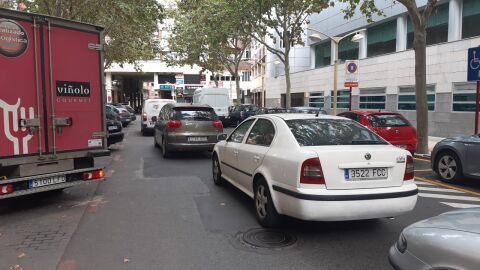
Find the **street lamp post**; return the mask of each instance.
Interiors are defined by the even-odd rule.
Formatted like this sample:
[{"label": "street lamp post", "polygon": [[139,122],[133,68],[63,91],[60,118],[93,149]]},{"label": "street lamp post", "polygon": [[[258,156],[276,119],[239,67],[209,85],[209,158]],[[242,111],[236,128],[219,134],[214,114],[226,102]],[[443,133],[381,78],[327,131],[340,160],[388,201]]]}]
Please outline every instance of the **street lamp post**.
[{"label": "street lamp post", "polygon": [[332,37],[318,30],[311,28],[306,29],[317,33],[319,34],[313,34],[309,35],[310,39],[315,40],[321,40],[321,35],[325,36],[333,41],[335,45],[334,71],[334,85],[333,90],[334,94],[333,109],[333,114],[336,115],[337,113],[337,94],[338,72],[338,64],[339,46],[339,42],[345,38],[349,36],[355,34],[352,38],[352,42],[360,42],[364,37],[360,32],[367,30],[364,29],[357,30],[340,37]]}]

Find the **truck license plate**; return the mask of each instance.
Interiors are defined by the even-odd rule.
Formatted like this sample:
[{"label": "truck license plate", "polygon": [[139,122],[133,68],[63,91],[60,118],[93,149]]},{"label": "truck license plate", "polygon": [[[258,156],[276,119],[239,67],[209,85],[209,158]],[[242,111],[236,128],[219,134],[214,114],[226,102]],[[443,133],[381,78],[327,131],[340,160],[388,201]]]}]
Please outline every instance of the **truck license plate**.
[{"label": "truck license plate", "polygon": [[62,183],[66,182],[66,178],[65,175],[58,175],[60,176],[55,176],[47,178],[32,180],[29,182],[29,186],[30,188],[34,188],[51,185]]},{"label": "truck license plate", "polygon": [[366,180],[370,180],[387,179],[388,177],[388,169],[386,168],[363,168],[359,169],[345,169],[345,178],[347,181]]},{"label": "truck license plate", "polygon": [[206,142],[208,141],[207,137],[188,137],[188,142]]}]

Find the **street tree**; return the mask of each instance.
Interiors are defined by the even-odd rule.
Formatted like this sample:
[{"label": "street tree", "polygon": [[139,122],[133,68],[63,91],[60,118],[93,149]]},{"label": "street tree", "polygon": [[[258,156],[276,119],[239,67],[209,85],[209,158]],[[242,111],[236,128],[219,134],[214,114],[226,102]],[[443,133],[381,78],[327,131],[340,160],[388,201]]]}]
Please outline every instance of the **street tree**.
[{"label": "street tree", "polygon": [[[427,37],[426,28],[428,20],[438,1],[439,0],[427,0],[425,7],[419,7],[415,0],[395,0],[399,3],[406,7],[414,28],[414,37],[413,46],[415,53],[415,79],[416,101],[417,138],[417,152],[422,153],[428,153],[428,109],[426,87],[426,39]],[[351,17],[359,5],[361,10],[371,7],[375,7],[375,0],[340,0],[343,2],[347,2],[350,4],[346,12],[346,17]]]},{"label": "street tree", "polygon": [[[237,103],[241,96],[239,69],[242,62],[244,54],[251,41],[249,34],[241,28],[245,25],[244,20],[247,16],[238,16],[240,12],[233,7],[228,0],[207,0],[193,1],[186,0],[177,2],[177,6],[172,12],[172,17],[175,21],[171,37],[169,40],[169,48],[172,53],[166,60],[171,65],[197,65],[204,70],[208,70],[215,74],[227,70],[235,80],[236,85]],[[215,80],[218,76],[214,76]]]},{"label": "street tree", "polygon": [[108,68],[111,64],[116,63],[120,65],[127,63],[133,64],[138,68],[138,60],[149,60],[154,58],[160,53],[161,49],[158,40],[158,25],[163,17],[163,10],[156,0],[104,0],[100,1],[92,0],[30,0],[28,1],[23,1],[27,6],[28,11],[99,25],[105,27],[105,33],[107,42],[105,67]]}]

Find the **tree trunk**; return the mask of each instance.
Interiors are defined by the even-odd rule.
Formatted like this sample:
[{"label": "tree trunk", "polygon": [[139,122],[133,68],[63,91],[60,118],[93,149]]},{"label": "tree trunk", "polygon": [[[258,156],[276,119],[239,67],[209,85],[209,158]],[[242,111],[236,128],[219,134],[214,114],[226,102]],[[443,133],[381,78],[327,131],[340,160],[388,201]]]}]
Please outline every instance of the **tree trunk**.
[{"label": "tree trunk", "polygon": [[236,87],[237,102],[236,103],[237,105],[241,104],[241,96],[240,79],[238,73],[238,71],[236,71],[234,77],[235,77]]},{"label": "tree trunk", "polygon": [[213,75],[215,86],[216,87],[218,88],[219,84],[217,74],[213,74],[212,72]]},{"label": "tree trunk", "polygon": [[285,58],[284,66],[286,85],[286,99],[285,97],[286,103],[286,109],[290,109],[291,107],[291,90],[290,71],[289,61],[289,57],[286,53]]},{"label": "tree trunk", "polygon": [[416,100],[416,109],[417,131],[417,152],[423,154],[428,154],[428,111],[426,87],[426,31],[424,27],[418,27],[415,32],[414,37],[415,63],[415,78]]}]

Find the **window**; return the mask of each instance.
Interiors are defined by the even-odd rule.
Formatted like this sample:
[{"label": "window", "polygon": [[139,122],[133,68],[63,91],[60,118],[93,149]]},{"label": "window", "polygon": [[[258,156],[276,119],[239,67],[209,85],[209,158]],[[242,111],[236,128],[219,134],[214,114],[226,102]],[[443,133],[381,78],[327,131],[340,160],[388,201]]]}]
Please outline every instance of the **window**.
[{"label": "window", "polygon": [[385,95],[371,95],[369,96],[360,96],[360,106],[358,106],[362,109],[385,109],[385,105],[386,97]]},{"label": "window", "polygon": [[452,106],[452,111],[463,112],[475,112],[476,92],[476,83],[455,83],[454,86]]},{"label": "window", "polygon": [[309,102],[309,106],[311,107],[324,108],[325,97],[323,92],[319,92],[315,93],[310,93]]},{"label": "window", "polygon": [[292,133],[300,146],[340,145],[378,144],[388,144],[377,135],[356,122],[348,120],[328,119],[298,119],[294,120],[287,120],[286,123]]},{"label": "window", "polygon": [[[350,99],[350,92],[351,91],[343,89],[345,90],[337,90],[337,108],[349,109]],[[331,107],[333,110],[334,96],[334,91],[331,91]]]},{"label": "window", "polygon": [[238,143],[242,143],[244,137],[246,133],[254,121],[254,119],[252,119],[244,122],[234,130],[234,131],[230,136],[228,140],[229,141]]},{"label": "window", "polygon": [[396,51],[396,26],[397,28],[396,20],[392,20],[372,27],[367,30],[367,55],[368,57],[391,53]]},{"label": "window", "polygon": [[[398,103],[398,110],[416,110],[416,103],[415,86],[399,86]],[[435,102],[436,98],[435,91],[435,85],[427,85],[427,95],[428,111],[435,111]]]},{"label": "window", "polygon": [[248,72],[242,72],[242,81],[250,81],[251,73],[251,71],[246,71]]},{"label": "window", "polygon": [[463,13],[462,34],[462,38],[467,38],[480,35],[480,28],[478,27],[478,23],[480,20],[480,1],[476,0],[463,0]]},{"label": "window", "polygon": [[344,62],[346,60],[351,60],[358,59],[359,53],[359,44],[355,42],[351,41],[351,38],[346,38],[339,42],[339,58],[340,62]]},{"label": "window", "polygon": [[246,143],[249,144],[265,146],[270,146],[271,142],[272,142],[275,135],[275,129],[273,125],[269,120],[263,119],[258,119],[257,121],[251,130],[248,136]]},{"label": "window", "polygon": [[329,41],[330,42],[326,42],[319,44],[315,45],[315,68],[318,68],[330,65],[331,63],[331,42]]},{"label": "window", "polygon": [[378,127],[400,127],[411,126],[409,122],[404,118],[400,115],[396,114],[373,114],[375,115],[370,115],[369,114],[368,119],[371,125]]},{"label": "window", "polygon": [[[444,4],[436,7],[431,14],[428,20],[426,28],[427,36],[426,41],[427,45],[435,44],[449,41],[448,40],[448,36],[449,4]],[[408,17],[407,26],[407,48],[409,49],[413,48],[414,28],[410,17]]]}]

